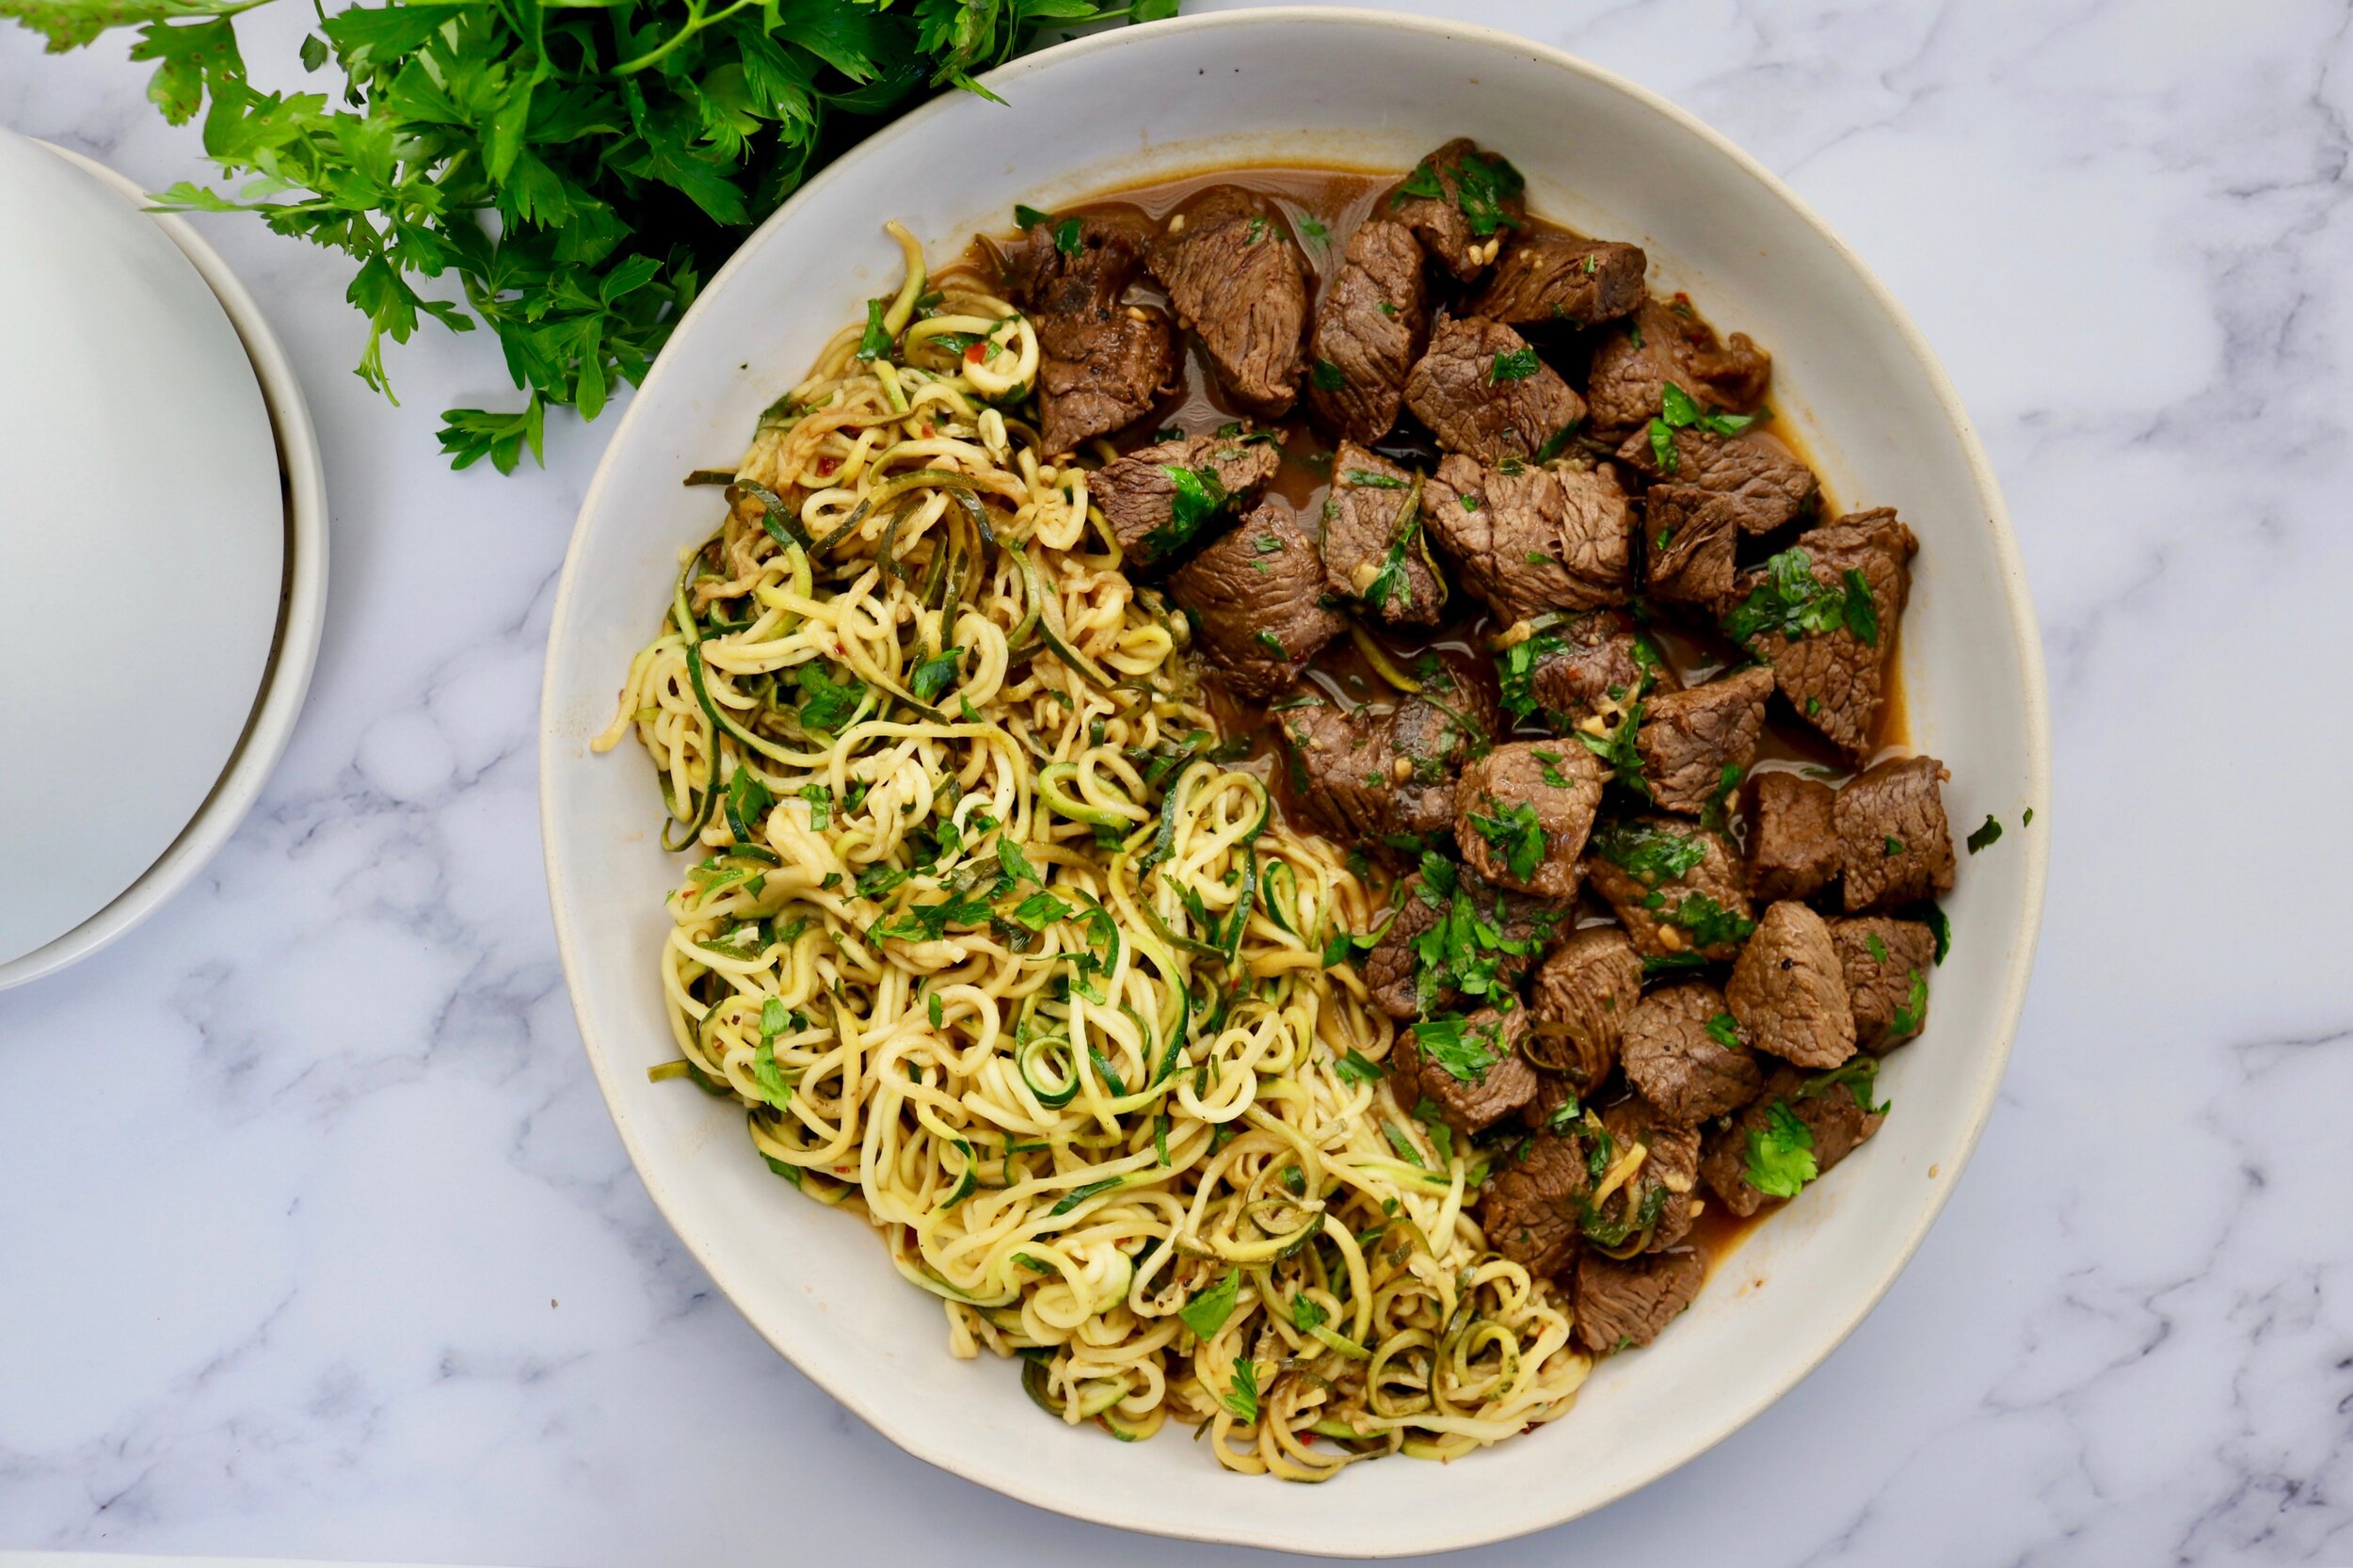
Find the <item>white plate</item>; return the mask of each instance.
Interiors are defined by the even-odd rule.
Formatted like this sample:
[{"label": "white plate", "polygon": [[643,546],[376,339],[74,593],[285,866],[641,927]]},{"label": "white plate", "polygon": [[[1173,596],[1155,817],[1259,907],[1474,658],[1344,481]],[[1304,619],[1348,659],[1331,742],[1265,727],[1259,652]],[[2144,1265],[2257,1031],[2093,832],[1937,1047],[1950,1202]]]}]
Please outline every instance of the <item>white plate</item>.
[{"label": "white plate", "polygon": [[[1952,1190],[1993,1100],[2025,988],[2041,906],[2046,826],[2015,832],[2022,808],[2047,805],[2047,739],[2041,668],[2025,584],[1993,479],[1964,412],[1919,333],[1857,260],[1765,169],[1669,104],[1556,50],[1465,25],[1346,10],[1287,8],[1219,14],[1102,35],[1008,66],[985,78],[1011,107],[952,95],[882,132],[810,183],[713,278],[626,413],[586,498],[555,604],[543,702],[542,822],[557,931],[583,1036],[616,1124],[649,1192],[690,1249],[757,1329],[826,1390],[914,1454],[1009,1495],[1086,1519],[1178,1536],[1344,1556],[1403,1555],[1488,1543],[1577,1516],[1641,1485],[1721,1440],[1816,1367],[1881,1296]],[[1656,281],[1690,290],[1720,327],[1748,330],[1776,355],[1776,410],[1799,424],[1844,503],[1897,505],[1923,541],[1901,644],[1915,743],[1951,763],[1948,808],[1962,828],[1995,811],[2014,831],[1963,868],[1927,1037],[1897,1054],[1882,1080],[1897,1106],[1880,1136],[1740,1247],[1687,1316],[1647,1351],[1604,1362],[1569,1417],[1450,1465],[1386,1459],[1311,1489],[1227,1475],[1180,1434],[1129,1446],[1043,1417],[1021,1394],[1013,1364],[951,1360],[936,1302],[901,1282],[864,1224],[801,1199],[753,1155],[738,1110],[644,1074],[672,1051],[656,977],[679,862],[657,847],[662,809],[642,755],[590,755],[631,655],[657,628],[680,549],[717,525],[722,504],[680,476],[737,458],[760,408],[798,378],[826,335],[898,276],[882,221],[898,216],[945,256],[977,228],[1001,228],[1016,200],[1046,207],[1110,184],[1227,160],[1349,162],[1399,169],[1455,134],[1506,152],[1525,170],[1539,213],[1650,248]]]},{"label": "white plate", "polygon": [[[39,735],[50,765],[0,770],[0,989],[49,973],[103,947],[142,920],[200,870],[249,808],[290,736],[314,663],[327,573],[326,499],[314,432],[291,366],[250,296],[184,220],[144,214],[139,187],[79,154],[0,135],[0,184],[40,206],[50,229],[21,224],[7,239],[12,292],[29,283],[46,291],[54,310],[44,318],[18,309],[0,325],[23,385],[39,389],[0,435],[13,494],[0,513],[0,559],[9,563],[1,640],[17,667],[45,670],[38,714],[22,687],[0,702],[17,737]],[[14,640],[53,636],[61,606],[79,620],[38,660]]]}]

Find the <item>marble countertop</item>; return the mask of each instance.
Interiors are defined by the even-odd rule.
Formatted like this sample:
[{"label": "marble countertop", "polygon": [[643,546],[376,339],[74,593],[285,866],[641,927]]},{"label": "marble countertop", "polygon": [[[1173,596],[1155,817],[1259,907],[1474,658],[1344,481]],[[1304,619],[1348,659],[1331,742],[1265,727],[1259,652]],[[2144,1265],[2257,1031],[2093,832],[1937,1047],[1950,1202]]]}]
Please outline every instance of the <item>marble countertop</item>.
[{"label": "marble countertop", "polygon": [[[1942,1222],[1878,1312],[1795,1393],[1685,1470],[1576,1525],[1484,1554],[1494,1563],[2107,1563],[2353,1560],[2353,965],[2331,867],[2353,862],[2353,817],[2319,798],[2353,753],[2353,537],[2345,500],[2353,335],[2353,58],[2344,1],[2052,0],[2041,5],[1785,0],[1421,0],[1566,46],[1666,93],[1759,154],[1840,228],[1921,320],[1983,428],[2016,517],[2050,660],[2057,763],[2050,900],[2039,970],[2000,1109]],[[264,801],[200,883],[125,942],[0,1006],[0,1545],[561,1565],[783,1560],[1241,1562],[1246,1556],[1132,1538],[1033,1511],[929,1469],[868,1431],[767,1351],[681,1251],[632,1176],[577,1047],[542,889],[533,750],[541,649],[567,530],[607,428],[553,423],[544,474],[450,473],[434,453],[436,409],[509,395],[490,344],[432,331],[390,356],[397,409],[349,374],[363,341],[339,261],[232,217],[199,220],[264,302],[306,378],[328,465],[335,552],[326,644],[306,714]],[[119,39],[62,59],[0,29],[0,122],[99,156],[152,187],[202,174],[195,134],[163,125]],[[309,9],[283,4],[243,22],[287,58]]]}]

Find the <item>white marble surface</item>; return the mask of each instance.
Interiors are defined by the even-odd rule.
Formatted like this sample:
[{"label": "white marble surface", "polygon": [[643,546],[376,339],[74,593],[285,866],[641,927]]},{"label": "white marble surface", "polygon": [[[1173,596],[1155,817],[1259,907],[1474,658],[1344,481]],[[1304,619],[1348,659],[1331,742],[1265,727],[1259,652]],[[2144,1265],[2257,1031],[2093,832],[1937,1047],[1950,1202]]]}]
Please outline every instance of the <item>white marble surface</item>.
[{"label": "white marble surface", "polygon": [[[2050,656],[2058,756],[2052,891],[2037,982],[2000,1111],[1945,1218],[1883,1305],[1820,1371],[1745,1431],[1678,1474],[1580,1524],[1485,1555],[1499,1564],[2353,1562],[2353,982],[2337,870],[2353,858],[2353,827],[2328,792],[2353,753],[2343,680],[2353,660],[2353,529],[2346,520],[2353,206],[2345,200],[2353,66],[2345,4],[2194,0],[1423,1],[1561,43],[1665,92],[1753,150],[1830,216],[1919,316],[1984,429],[2015,511]],[[506,392],[488,343],[434,335],[391,357],[402,408],[385,407],[347,372],[362,343],[336,260],[225,217],[206,230],[257,288],[306,375],[329,465],[336,557],[327,642],[307,715],[264,804],[200,884],[129,940],[64,977],[0,997],[0,1545],[581,1565],[739,1560],[1243,1561],[1045,1515],[931,1471],[869,1432],[768,1352],[684,1257],[631,1174],[583,1064],[560,981],[541,887],[532,753],[539,659],[555,569],[603,429],[554,428],[547,473],[451,475],[432,451],[434,410]],[[161,125],[119,42],[59,60],[0,30],[0,121],[101,156],[153,187],[200,172],[195,136]],[[288,57],[308,8],[285,3],[245,23]]]}]

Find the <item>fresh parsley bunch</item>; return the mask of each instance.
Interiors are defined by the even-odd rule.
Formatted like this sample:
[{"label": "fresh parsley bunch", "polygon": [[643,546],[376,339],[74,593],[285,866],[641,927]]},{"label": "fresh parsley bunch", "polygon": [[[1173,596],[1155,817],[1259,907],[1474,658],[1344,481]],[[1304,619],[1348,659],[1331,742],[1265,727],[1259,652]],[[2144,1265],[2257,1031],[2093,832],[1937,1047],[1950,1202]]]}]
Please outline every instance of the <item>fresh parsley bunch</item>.
[{"label": "fresh parsley bunch", "polygon": [[[89,43],[111,27],[136,26],[132,58],[157,62],[148,94],[174,125],[200,117],[205,152],[239,184],[232,196],[184,182],[159,198],[167,208],[259,212],[273,230],[345,251],[359,264],[346,296],[371,323],[357,374],[390,397],[382,344],[406,342],[425,315],[458,332],[488,326],[526,399],[520,410],[448,409],[440,442],[458,469],[485,457],[510,473],[526,447],[540,459],[546,408],[564,405],[593,420],[619,381],[639,382],[704,278],[816,168],[929,88],[952,86],[990,96],[972,77],[1028,44],[1040,24],[1157,19],[1176,14],[1179,0],[397,0],[327,15],[300,50],[305,70],[340,67],[340,94],[263,92],[249,83],[232,19],[264,0],[0,0],[0,13],[43,35],[52,53]],[[418,280],[454,279],[460,299],[426,296]]]}]

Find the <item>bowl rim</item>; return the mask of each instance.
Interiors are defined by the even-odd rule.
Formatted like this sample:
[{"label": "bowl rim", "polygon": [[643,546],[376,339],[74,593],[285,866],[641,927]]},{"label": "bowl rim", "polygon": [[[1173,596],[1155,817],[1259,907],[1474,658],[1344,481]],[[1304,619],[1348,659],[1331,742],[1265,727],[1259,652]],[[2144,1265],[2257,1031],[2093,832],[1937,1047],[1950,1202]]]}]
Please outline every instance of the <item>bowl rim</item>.
[{"label": "bowl rim", "polygon": [[284,513],[283,564],[273,642],[244,729],[210,792],[163,854],[106,905],[47,942],[0,965],[0,992],[40,978],[84,960],[144,922],[199,873],[230,839],[255,804],[289,744],[314,672],[323,628],[328,565],[328,500],[316,429],[295,368],[260,306],[236,274],[184,217],[155,209],[141,185],[103,163],[56,143],[27,136],[25,140],[80,168],[144,212],[189,261],[222,306],[251,364],[274,435]]},{"label": "bowl rim", "polygon": [[[1007,95],[1045,62],[1119,48],[1139,37],[1298,25],[1374,28],[1515,52],[1628,97],[1690,134],[1754,180],[1815,232],[1896,328],[1957,437],[1992,539],[2024,696],[2025,797],[2046,803],[2050,795],[2050,736],[2046,678],[2032,600],[2012,525],[1989,457],[1950,377],[1925,335],[1891,291],[1816,211],[1767,167],[1704,121],[1660,94],[1557,46],[1482,24],[1364,8],[1292,4],[1205,14],[1105,30],[1031,54],[982,73],[980,83]],[[1394,1557],[1483,1546],[1562,1525],[1618,1501],[1713,1448],[1778,1400],[1825,1361],[1882,1300],[1946,1205],[1981,1138],[2006,1072],[2030,979],[2044,903],[2049,834],[2018,834],[2025,856],[2020,919],[1994,1017],[1992,1055],[1973,1098],[1949,1179],[1940,1181],[1906,1235],[1843,1319],[1801,1352],[1753,1399],[1721,1416],[1679,1453],[1608,1490],[1529,1519],[1384,1542],[1368,1550],[1332,1548],[1303,1533],[1286,1539],[1242,1538],[1209,1523],[1193,1528],[1138,1517],[1117,1495],[1102,1496],[1084,1513],[1016,1492],[1013,1474],[981,1474],[885,1416],[847,1380],[801,1358],[780,1335],[738,1305],[747,1323],[804,1376],[902,1449],[935,1467],[1044,1510],[1141,1533],[1207,1543],[1253,1545],[1316,1556]],[[675,1210],[666,1182],[651,1170],[574,978],[583,968],[568,911],[566,872],[556,852],[551,785],[568,738],[551,720],[559,703],[557,652],[566,643],[584,531],[576,522],[552,604],[542,687],[539,786],[543,856],[559,952],[583,1044],[626,1153],[658,1211],[731,1304],[739,1301],[727,1272]],[[811,193],[850,176],[872,151],[920,132],[954,104],[954,94],[942,94],[859,142],[800,188],[715,271],[671,335],[672,344],[695,326],[702,305],[738,271],[754,265],[762,238]],[[666,381],[669,355],[661,356],[619,418],[576,516],[583,522],[602,504],[626,437]]]}]

